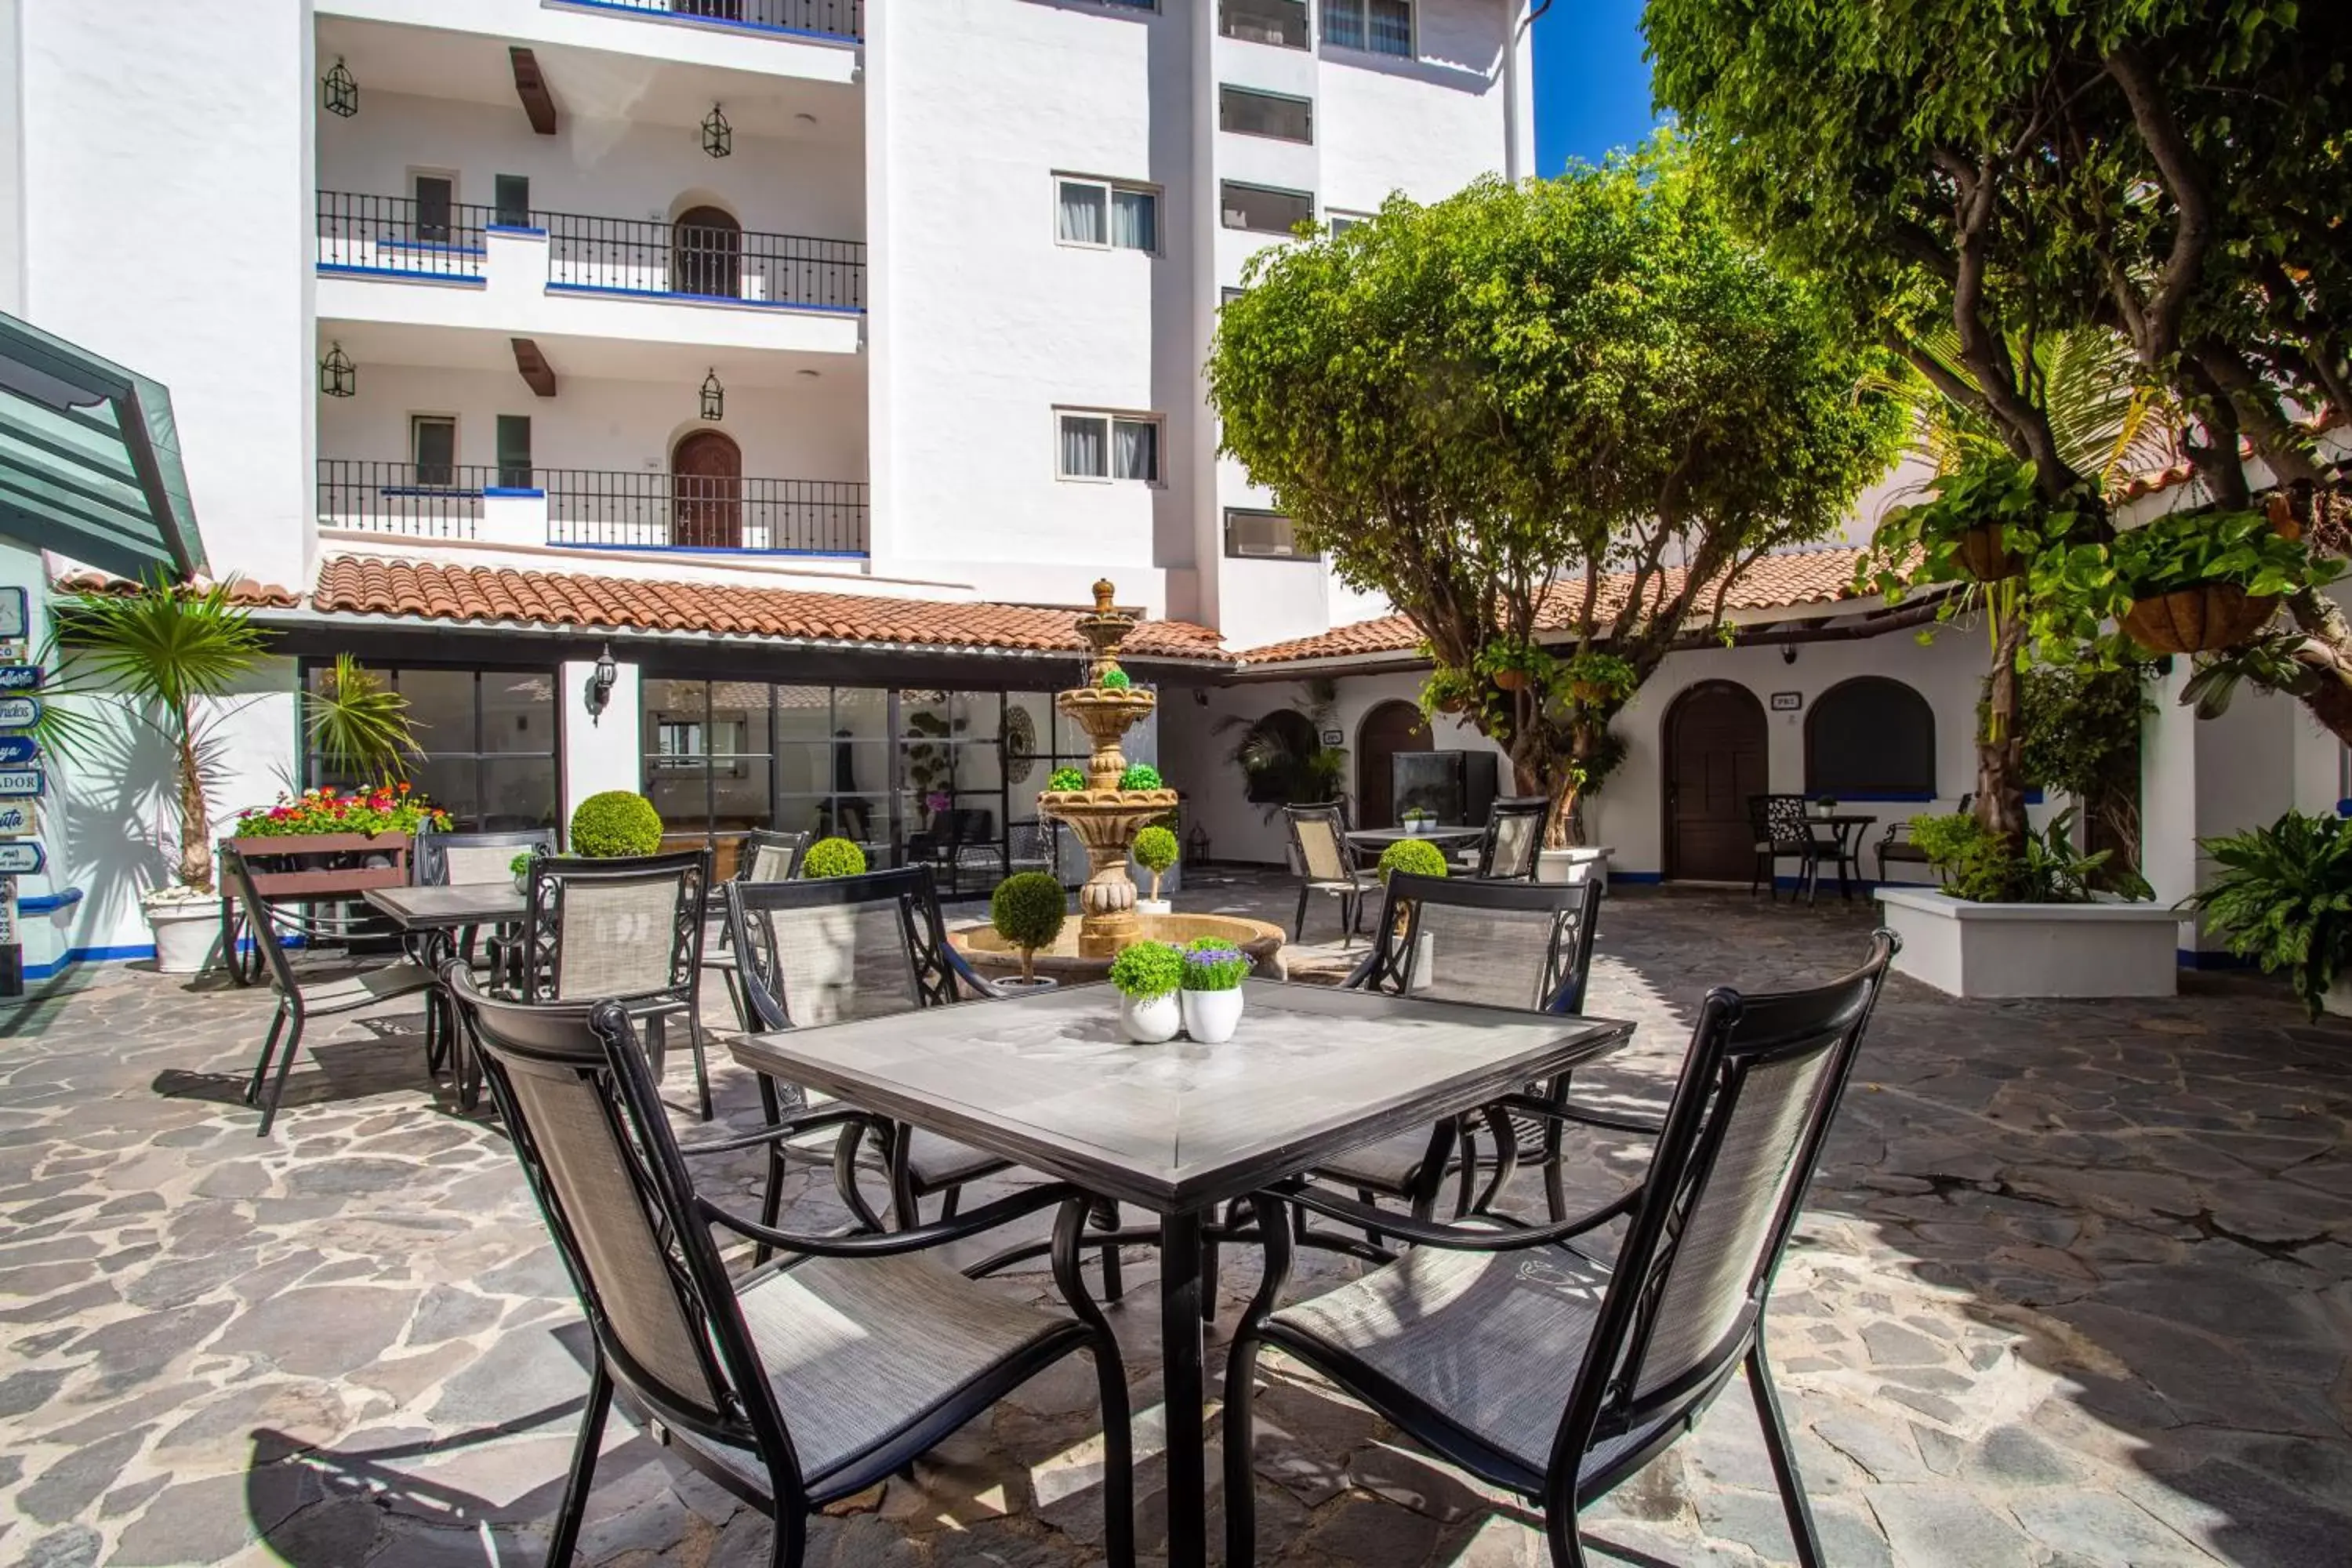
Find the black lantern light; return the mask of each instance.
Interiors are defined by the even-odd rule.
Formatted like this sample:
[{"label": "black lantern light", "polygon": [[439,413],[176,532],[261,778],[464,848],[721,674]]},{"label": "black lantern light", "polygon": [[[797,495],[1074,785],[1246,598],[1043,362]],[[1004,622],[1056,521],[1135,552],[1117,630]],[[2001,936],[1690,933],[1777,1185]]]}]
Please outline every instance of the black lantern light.
[{"label": "black lantern light", "polygon": [[599,720],[609,702],[611,692],[617,679],[618,671],[609,646],[605,644],[603,647],[584,689],[584,705],[593,721]]},{"label": "black lantern light", "polygon": [[320,363],[320,382],[322,394],[331,397],[347,398],[355,395],[355,365],[336,340]]},{"label": "black lantern light", "polygon": [[355,116],[358,111],[359,90],[355,79],[348,69],[342,58],[339,56],[323,79],[322,87],[323,107],[330,112],[345,119]]},{"label": "black lantern light", "polygon": [[700,126],[702,150],[709,156],[717,160],[731,154],[731,125],[724,115],[720,105],[715,102]]},{"label": "black lantern light", "polygon": [[724,388],[712,367],[699,389],[699,414],[704,420],[718,422],[723,419]]}]

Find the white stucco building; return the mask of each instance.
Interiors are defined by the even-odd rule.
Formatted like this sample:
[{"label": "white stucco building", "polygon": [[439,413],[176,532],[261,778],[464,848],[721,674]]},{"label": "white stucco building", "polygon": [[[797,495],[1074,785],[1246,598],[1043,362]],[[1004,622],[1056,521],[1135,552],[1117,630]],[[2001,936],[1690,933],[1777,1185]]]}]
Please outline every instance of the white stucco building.
[{"label": "white stucco building", "polygon": [[[320,662],[349,650],[388,673],[425,727],[419,781],[470,826],[550,823],[594,789],[644,789],[682,840],[727,846],[745,827],[825,827],[898,858],[939,837],[940,808],[1008,863],[1040,854],[1033,796],[1053,763],[1082,751],[1046,698],[1078,668],[1068,617],[1099,576],[1148,617],[1129,665],[1165,692],[1155,750],[1218,858],[1279,860],[1280,835],[1244,797],[1215,721],[1292,705],[1306,675],[1334,677],[1360,801],[1387,797],[1381,773],[1397,745],[1486,746],[1446,722],[1423,740],[1398,706],[1418,689],[1407,637],[1292,547],[1286,522],[1217,448],[1200,376],[1216,311],[1251,255],[1306,222],[1345,225],[1392,194],[1440,198],[1479,174],[1533,172],[1528,0],[0,0],[0,309],[167,384],[213,573],[236,578],[278,642],[223,722],[215,798],[227,814],[323,779],[302,746],[301,692]],[[1737,617],[1780,641],[1676,654],[1621,722],[1633,752],[1589,821],[1623,876],[1708,876],[1743,788],[1858,790],[1821,772],[1853,750],[1837,723],[1924,723],[1877,791],[1889,821],[1968,790],[1978,644],[1871,635],[1876,605],[1841,596],[1852,558],[1831,552],[1769,573]],[[168,866],[129,731],[118,767],[64,768],[43,812],[48,875],[25,881],[27,971],[145,951],[135,900]],[[2192,885],[2190,837],[2339,795],[2337,751],[2284,703],[2247,700],[2222,727],[2161,717],[2150,742],[2149,860],[2168,897]],[[0,549],[0,579],[46,595],[73,562]],[[617,679],[592,709],[586,688],[608,650]],[[1727,782],[1701,805],[1686,783],[1712,767]],[[1828,702],[1849,677],[1901,682]],[[1698,743],[1690,692],[1716,704]]]}]

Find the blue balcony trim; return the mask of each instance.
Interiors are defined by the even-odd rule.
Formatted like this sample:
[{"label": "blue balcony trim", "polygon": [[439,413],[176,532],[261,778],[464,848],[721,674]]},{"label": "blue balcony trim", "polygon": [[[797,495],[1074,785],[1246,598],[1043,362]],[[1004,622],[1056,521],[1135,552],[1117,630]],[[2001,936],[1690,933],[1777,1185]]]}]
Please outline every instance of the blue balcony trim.
[{"label": "blue balcony trim", "polygon": [[738,307],[759,310],[782,310],[860,317],[866,313],[865,307],[828,305],[782,300],[757,300],[728,296],[711,296],[668,290],[550,282],[546,292],[641,299]]},{"label": "blue balcony trim", "polygon": [[551,538],[549,543],[552,547],[567,549],[624,551],[698,556],[726,555],[764,559],[782,557],[863,560],[870,559],[871,552],[712,547],[572,542]]},{"label": "blue balcony trim", "polygon": [[82,900],[84,893],[79,888],[68,888],[47,894],[21,896],[18,901],[18,909],[25,913],[45,913],[69,907]]},{"label": "blue balcony trim", "polygon": [[533,487],[486,487],[478,493],[486,498],[542,499],[546,493],[543,489]]},{"label": "blue balcony trim", "polygon": [[342,275],[374,277],[447,286],[484,288],[487,281],[483,277],[428,272],[399,268],[373,267],[320,261],[315,264],[318,272]]},{"label": "blue balcony trim", "polygon": [[747,32],[761,36],[796,38],[838,46],[862,47],[863,39],[851,36],[720,17],[691,16],[650,10],[643,6],[608,3],[604,0],[543,0],[553,8],[584,10],[714,28],[718,30]]},{"label": "blue balcony trim", "polygon": [[517,237],[544,238],[548,237],[548,230],[542,226],[510,225],[492,223],[484,225],[484,233]]}]

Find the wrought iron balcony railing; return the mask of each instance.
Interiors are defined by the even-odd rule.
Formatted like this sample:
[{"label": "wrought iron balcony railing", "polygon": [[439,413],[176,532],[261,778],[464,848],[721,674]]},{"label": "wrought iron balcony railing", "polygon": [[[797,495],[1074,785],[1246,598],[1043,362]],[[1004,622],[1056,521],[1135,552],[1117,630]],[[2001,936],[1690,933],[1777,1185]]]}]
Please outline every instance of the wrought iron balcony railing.
[{"label": "wrought iron balcony railing", "polygon": [[668,16],[740,27],[747,30],[814,33],[862,41],[864,0],[569,0],[572,4],[643,14]]}]

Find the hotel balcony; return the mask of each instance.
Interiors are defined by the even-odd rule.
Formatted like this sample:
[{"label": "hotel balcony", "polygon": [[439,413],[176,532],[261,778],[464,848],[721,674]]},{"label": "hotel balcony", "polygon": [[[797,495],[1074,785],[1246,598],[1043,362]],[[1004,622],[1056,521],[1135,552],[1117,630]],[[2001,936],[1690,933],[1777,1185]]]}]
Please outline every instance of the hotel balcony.
[{"label": "hotel balcony", "polygon": [[321,526],[373,533],[496,544],[601,550],[861,558],[867,552],[868,486],[863,482],[569,468],[547,468],[321,458],[318,466],[318,514]]},{"label": "hotel balcony", "polygon": [[326,27],[340,33],[372,26],[484,37],[562,54],[625,55],[661,64],[734,69],[847,84],[855,81],[864,29],[865,0],[318,0],[316,9]]}]

